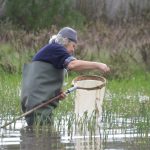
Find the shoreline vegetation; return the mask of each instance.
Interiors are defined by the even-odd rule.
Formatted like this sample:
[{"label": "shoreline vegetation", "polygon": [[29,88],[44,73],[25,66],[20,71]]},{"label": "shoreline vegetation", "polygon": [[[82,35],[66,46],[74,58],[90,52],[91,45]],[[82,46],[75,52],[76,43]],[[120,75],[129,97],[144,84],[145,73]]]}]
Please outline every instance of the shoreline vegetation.
[{"label": "shoreline vegetation", "polygon": [[[96,61],[100,61],[110,65],[111,71],[110,78],[119,78],[130,77],[133,73],[137,71],[148,72],[150,71],[150,51],[149,53],[150,45],[150,32],[149,25],[150,27],[150,22],[136,23],[116,24],[110,24],[103,22],[97,22],[95,23],[86,25],[81,29],[77,29],[78,33],[79,40],[77,49],[75,52],[75,56],[79,59],[91,60]],[[37,31],[33,32],[33,31],[28,32],[22,29],[18,29],[9,22],[6,23],[0,23],[0,30],[1,33],[0,38],[1,41],[0,46],[0,70],[10,73],[21,73],[23,64],[31,61],[33,55],[44,45],[48,42],[51,36],[57,33],[58,29],[55,25],[48,29],[44,29]]]}]

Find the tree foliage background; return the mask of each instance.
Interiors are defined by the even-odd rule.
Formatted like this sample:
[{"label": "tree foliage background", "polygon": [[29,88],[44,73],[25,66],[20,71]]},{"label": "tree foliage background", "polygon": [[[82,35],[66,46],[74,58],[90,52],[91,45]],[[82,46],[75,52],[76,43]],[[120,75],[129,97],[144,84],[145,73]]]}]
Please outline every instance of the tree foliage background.
[{"label": "tree foliage background", "polygon": [[62,25],[81,26],[84,21],[84,16],[82,15],[73,8],[73,0],[43,0],[45,1],[37,0],[12,0],[7,0],[6,3],[6,17],[14,23],[19,26],[23,28],[28,30],[35,29],[47,28],[51,26],[52,25],[58,25],[64,26]]},{"label": "tree foliage background", "polygon": [[5,15],[4,19],[8,19],[17,25],[28,30],[46,28],[50,27],[52,25],[63,26],[67,25],[80,27],[84,25],[82,24],[88,23],[92,21],[96,21],[104,19],[116,21],[116,19],[120,21],[121,20],[126,21],[132,19],[136,19],[143,18],[148,20],[149,19],[150,21],[150,1],[148,0],[118,0],[62,0],[43,0],[45,1],[37,0],[0,0],[1,7],[0,10],[4,9]]}]

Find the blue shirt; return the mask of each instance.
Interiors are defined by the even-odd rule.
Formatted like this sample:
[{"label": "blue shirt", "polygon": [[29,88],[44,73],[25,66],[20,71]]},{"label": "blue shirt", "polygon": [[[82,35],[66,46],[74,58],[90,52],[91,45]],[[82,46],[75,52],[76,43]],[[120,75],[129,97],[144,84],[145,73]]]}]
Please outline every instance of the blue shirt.
[{"label": "blue shirt", "polygon": [[55,68],[60,69],[67,68],[68,65],[71,61],[77,59],[68,53],[66,48],[59,44],[55,43],[50,43],[52,44],[48,44],[39,50],[35,56],[33,57],[32,61],[42,61],[52,64]]}]

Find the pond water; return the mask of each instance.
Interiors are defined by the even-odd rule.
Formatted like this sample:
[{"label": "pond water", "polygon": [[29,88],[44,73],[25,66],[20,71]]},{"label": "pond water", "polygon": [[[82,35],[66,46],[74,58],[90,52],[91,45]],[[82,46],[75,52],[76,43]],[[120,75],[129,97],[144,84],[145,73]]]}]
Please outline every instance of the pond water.
[{"label": "pond water", "polygon": [[120,150],[150,150],[150,133],[144,130],[138,131],[133,124],[137,119],[143,120],[143,118],[134,118],[130,119],[118,117],[111,117],[116,119],[111,119],[111,124],[106,121],[105,113],[98,127],[91,135],[86,129],[82,133],[77,130],[72,130],[72,134],[70,134],[66,125],[62,122],[63,126],[59,126],[59,131],[56,131],[56,125],[51,128],[47,129],[32,130],[26,128],[26,124],[24,121],[24,119],[17,121],[15,125],[13,124],[4,129],[0,129],[0,138],[1,136],[0,145],[0,149],[3,150],[65,150]]}]

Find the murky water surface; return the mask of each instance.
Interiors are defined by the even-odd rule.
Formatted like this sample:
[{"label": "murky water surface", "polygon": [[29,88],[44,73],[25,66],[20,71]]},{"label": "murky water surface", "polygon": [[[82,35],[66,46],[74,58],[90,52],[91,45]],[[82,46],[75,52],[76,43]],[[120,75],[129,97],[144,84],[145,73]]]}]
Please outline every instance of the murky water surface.
[{"label": "murky water surface", "polygon": [[[105,121],[101,121],[100,125],[99,123],[99,128],[96,129],[94,133],[91,134],[85,130],[81,133],[77,132],[77,130],[72,130],[74,131],[70,134],[69,135],[68,129],[64,127],[64,122],[62,127],[59,127],[60,131],[55,132],[56,127],[52,129],[44,129],[34,130],[26,129],[26,124],[23,119],[16,122],[15,129],[13,124],[5,129],[1,129],[0,132],[0,138],[1,136],[0,145],[0,149],[3,150],[65,150],[120,150],[149,150],[150,148],[150,134],[147,130],[142,131],[138,131],[133,125],[132,127],[132,121],[136,119],[137,118],[130,120],[132,119],[117,118],[116,116],[115,120],[112,120],[112,124],[114,121],[113,127],[111,124],[107,124]],[[124,128],[122,128],[123,124],[125,121]],[[142,120],[142,118],[139,119]]]}]

